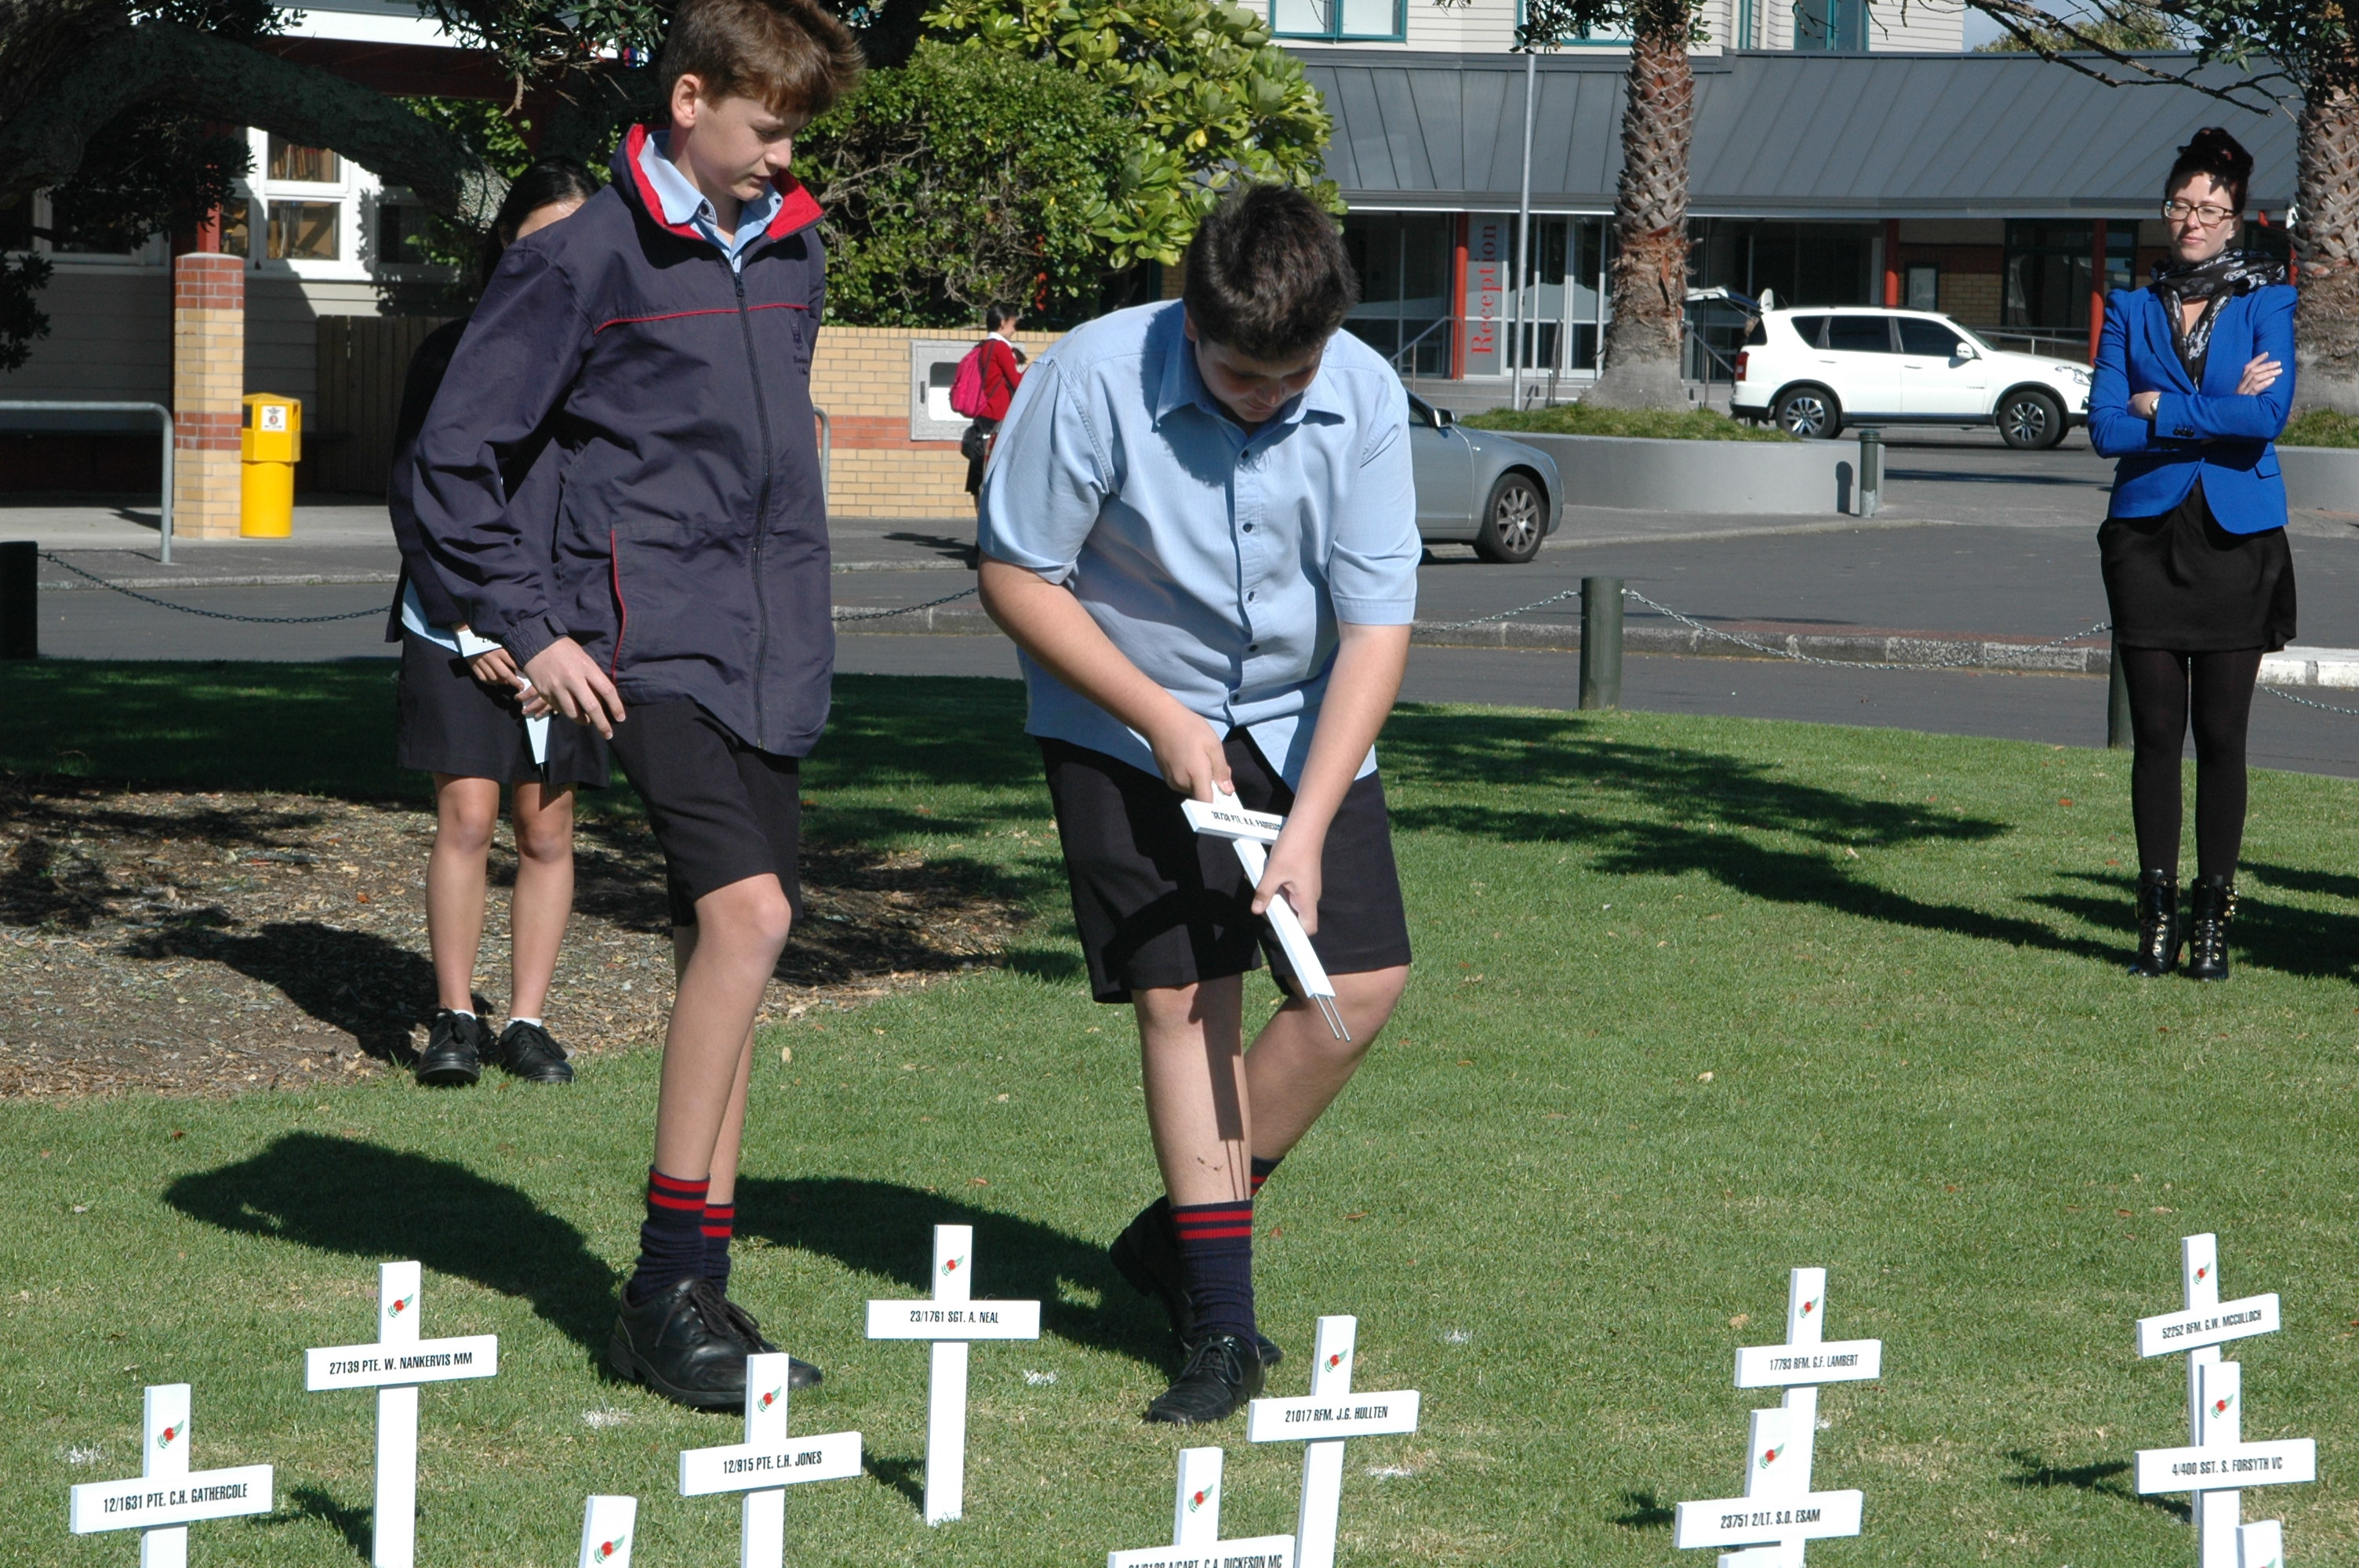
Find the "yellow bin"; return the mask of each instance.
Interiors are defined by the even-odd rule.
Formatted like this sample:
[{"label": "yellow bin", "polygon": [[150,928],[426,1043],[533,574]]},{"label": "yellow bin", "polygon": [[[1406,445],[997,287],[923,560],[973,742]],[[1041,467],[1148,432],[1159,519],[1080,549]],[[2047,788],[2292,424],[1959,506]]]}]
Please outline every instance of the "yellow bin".
[{"label": "yellow bin", "polygon": [[241,536],[283,538],[291,536],[295,466],[300,458],[301,407],[298,399],[267,394],[252,394],[244,398],[245,416],[242,432]]}]

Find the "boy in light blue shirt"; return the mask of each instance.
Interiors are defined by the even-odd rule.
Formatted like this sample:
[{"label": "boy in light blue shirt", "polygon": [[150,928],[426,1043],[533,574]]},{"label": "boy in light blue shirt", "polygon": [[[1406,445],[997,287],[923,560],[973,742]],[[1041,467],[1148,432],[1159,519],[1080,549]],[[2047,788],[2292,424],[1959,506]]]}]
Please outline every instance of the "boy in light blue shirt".
[{"label": "boy in light blue shirt", "polygon": [[[1164,1300],[1187,1360],[1146,1419],[1184,1424],[1222,1421],[1258,1392],[1279,1351],[1257,1334],[1251,1281],[1252,1201],[1262,1182],[1342,1090],[1400,996],[1411,955],[1374,745],[1405,671],[1419,557],[1405,394],[1390,366],[1341,328],[1358,293],[1335,223],[1299,190],[1251,186],[1208,216],[1191,246],[1183,300],[1121,311],[1072,332],[1029,370],[1001,431],[979,501],[982,597],[1021,654],[1095,998],[1136,1008],[1150,1126],[1167,1191],[1114,1242],[1112,1259],[1136,1288]],[[1295,907],[1332,979],[1351,1040],[1337,1040],[1271,951],[1290,998],[1244,1051],[1242,978],[1267,945],[1258,917],[1279,896]],[[1247,883],[1228,842],[1193,834],[1180,804],[1220,794],[1288,818],[1258,887]]]}]

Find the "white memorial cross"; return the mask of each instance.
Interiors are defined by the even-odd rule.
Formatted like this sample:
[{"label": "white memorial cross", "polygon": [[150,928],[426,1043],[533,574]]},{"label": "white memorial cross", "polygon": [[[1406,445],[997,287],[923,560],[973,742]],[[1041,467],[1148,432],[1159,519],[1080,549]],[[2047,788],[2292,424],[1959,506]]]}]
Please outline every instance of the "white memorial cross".
[{"label": "white memorial cross", "polygon": [[309,1349],[306,1353],[306,1387],[309,1391],[377,1390],[376,1454],[371,1563],[377,1568],[412,1568],[415,1560],[419,1384],[491,1377],[497,1373],[497,1336],[477,1336],[428,1341],[419,1337],[421,1264],[410,1260],[380,1265],[379,1336],[376,1343]]},{"label": "white memorial cross", "polygon": [[855,1431],[790,1439],[787,1431],[790,1357],[781,1352],[746,1357],[745,1438],[744,1444],[681,1452],[679,1487],[683,1498],[742,1492],[741,1568],[784,1568],[786,1487],[792,1484],[854,1478],[862,1473],[862,1434]]},{"label": "white memorial cross", "polygon": [[1282,1535],[1223,1541],[1219,1536],[1223,1452],[1219,1446],[1181,1449],[1175,1504],[1172,1546],[1108,1552],[1108,1568],[1294,1568],[1295,1537]]},{"label": "white memorial cross", "polygon": [[1345,1442],[1349,1438],[1415,1433],[1420,1414],[1420,1395],[1415,1391],[1353,1393],[1352,1384],[1357,1319],[1337,1314],[1318,1319],[1310,1396],[1298,1399],[1256,1399],[1248,1407],[1248,1440],[1253,1443],[1303,1442],[1307,1444],[1296,1535],[1297,1568],[1332,1568],[1335,1554]]},{"label": "white memorial cross", "polygon": [[2264,1568],[2281,1560],[2281,1528],[2277,1520],[2241,1524],[2241,1487],[2307,1483],[2315,1479],[2315,1443],[2309,1439],[2245,1444],[2241,1439],[2241,1367],[2220,1357],[2220,1344],[2279,1329],[2279,1299],[2274,1292],[2223,1303],[2219,1298],[2216,1237],[2207,1232],[2182,1240],[2183,1310],[2137,1321],[2140,1357],[2186,1352],[2189,1359],[2190,1447],[2136,1452],[2136,1480],[2139,1494],[2191,1491],[2201,1568]]},{"label": "white memorial cross", "polygon": [[[1182,809],[1192,829],[1200,835],[1228,838],[1249,880],[1257,887],[1266,871],[1266,845],[1275,843],[1286,819],[1281,816],[1245,809],[1232,795],[1210,803],[1188,800]],[[1300,988],[1320,1010],[1334,1038],[1347,1042],[1352,1039],[1336,1002],[1333,985],[1290,903],[1281,894],[1273,898],[1265,914]]]},{"label": "white memorial cross", "polygon": [[931,1341],[924,1514],[929,1526],[954,1520],[962,1516],[970,1342],[1038,1338],[1040,1304],[1038,1301],[972,1301],[973,1227],[965,1226],[936,1226],[930,1301],[870,1301],[867,1309],[867,1338]]},{"label": "white memorial cross", "polygon": [[629,1496],[592,1495],[587,1498],[578,1568],[630,1568],[637,1499]]},{"label": "white memorial cross", "polygon": [[1721,1568],[1802,1568],[1808,1539],[1859,1534],[1862,1501],[1859,1492],[1813,1493],[1812,1481],[1819,1387],[1827,1383],[1873,1380],[1881,1377],[1882,1341],[1825,1341],[1826,1271],[1799,1267],[1791,1271],[1785,1344],[1738,1348],[1735,1357],[1735,1386],[1740,1389],[1784,1388],[1780,1408],[1754,1412],[1745,1498],[1680,1504],[1676,1545],[1693,1548],[1767,1543],[1722,1555]]},{"label": "white memorial cross", "polygon": [[143,1475],[124,1480],[79,1484],[70,1489],[69,1526],[78,1535],[128,1529],[142,1530],[140,1568],[186,1568],[189,1524],[237,1516],[269,1513],[274,1507],[272,1465],[263,1465],[196,1473],[190,1469],[191,1391],[188,1383],[147,1387],[142,1428]]}]

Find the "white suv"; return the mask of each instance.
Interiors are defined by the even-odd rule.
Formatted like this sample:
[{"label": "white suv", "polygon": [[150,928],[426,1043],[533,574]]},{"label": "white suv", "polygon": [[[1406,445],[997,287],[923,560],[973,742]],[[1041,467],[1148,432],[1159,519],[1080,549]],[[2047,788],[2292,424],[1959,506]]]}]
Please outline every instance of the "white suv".
[{"label": "white suv", "polygon": [[1769,419],[1793,436],[1834,438],[1846,423],[1995,427],[2009,448],[2038,450],[2057,445],[2071,426],[2086,422],[2090,372],[2083,366],[2035,355],[1996,351],[1962,327],[1939,314],[1864,308],[1818,308],[1767,311],[1753,327],[1735,362],[1734,415],[1752,421]]}]

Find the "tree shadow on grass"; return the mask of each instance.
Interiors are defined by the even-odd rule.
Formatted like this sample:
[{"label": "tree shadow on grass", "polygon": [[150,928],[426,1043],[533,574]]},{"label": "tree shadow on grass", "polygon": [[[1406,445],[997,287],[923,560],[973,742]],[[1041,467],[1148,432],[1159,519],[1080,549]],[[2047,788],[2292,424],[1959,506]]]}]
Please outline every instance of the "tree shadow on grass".
[{"label": "tree shadow on grass", "polygon": [[1159,1308],[1140,1299],[1114,1271],[1101,1243],[1086,1241],[1039,1224],[898,1184],[849,1178],[741,1179],[737,1191],[737,1233],[832,1258],[847,1267],[891,1280],[915,1298],[931,1295],[932,1227],[942,1223],[973,1227],[977,1297],[1040,1301],[1042,1329],[1071,1342],[1114,1352],[1159,1368],[1173,1361],[1175,1348]]},{"label": "tree shadow on grass", "polygon": [[1675,1522],[1676,1510],[1661,1502],[1658,1491],[1647,1489],[1625,1491],[1621,1498],[1628,1511],[1612,1518],[1611,1522],[1623,1528],[1636,1530],[1668,1528]]},{"label": "tree shadow on grass", "polygon": [[187,958],[221,964],[277,989],[302,1010],[332,1029],[351,1034],[365,1054],[382,1061],[403,1064],[413,1058],[412,1031],[431,1022],[436,994],[432,967],[428,957],[376,934],[341,929],[317,921],[273,922],[254,932],[228,931],[200,914],[138,935],[125,947],[131,957],[145,959]]},{"label": "tree shadow on grass", "polygon": [[[2228,928],[2232,961],[2302,978],[2352,980],[2359,947],[2359,915],[2275,905],[2251,896],[2249,887],[2239,894],[2236,913]],[[2101,926],[2118,929],[2119,956],[2126,957],[2135,932],[2134,884],[2127,879],[2071,871],[2067,879],[2090,886],[2091,894],[2060,893],[2042,896],[2037,902]],[[2300,884],[2347,881],[2351,879],[2299,872],[2284,868],[2249,867],[2259,881],[2295,891],[2309,891]]]},{"label": "tree shadow on grass", "polygon": [[2102,1461],[2078,1465],[2059,1465],[2030,1451],[2017,1448],[2005,1455],[2015,1471],[2006,1477],[2007,1485],[2022,1489],[2070,1488],[2154,1508],[2185,1522],[2192,1519],[2191,1505],[2164,1496],[2140,1496],[2121,1479],[2134,1468],[2125,1461]]},{"label": "tree shadow on grass", "polygon": [[272,1517],[278,1520],[317,1519],[332,1527],[342,1537],[350,1549],[365,1563],[373,1557],[373,1507],[344,1504],[324,1488],[300,1484],[288,1492],[286,1505]]},{"label": "tree shadow on grass", "polygon": [[[1782,765],[1677,745],[1637,745],[1611,740],[1596,719],[1490,715],[1473,726],[1462,717],[1410,711],[1389,726],[1384,745],[1406,774],[1435,787],[1482,786],[1493,792],[1395,806],[1392,819],[1404,830],[1433,829],[1511,842],[1575,846],[1606,874],[1673,877],[1694,871],[1765,902],[1810,905],[1878,923],[2094,957],[2112,956],[2106,944],[2061,935],[2045,923],[1958,903],[1923,900],[1866,881],[1834,857],[1843,849],[1897,851],[1925,846],[1988,842],[2013,830],[2000,819],[1949,814],[1910,803],[1863,798],[1789,775]],[[1502,781],[1564,780],[1567,806],[1541,805],[1495,791]],[[1805,839],[1805,848],[1778,848],[1756,840],[1764,833]],[[1634,816],[1631,806],[1651,813],[1692,814],[1689,821]]]},{"label": "tree shadow on grass", "polygon": [[[602,1363],[617,1279],[607,1264],[590,1252],[580,1232],[516,1189],[493,1182],[455,1162],[312,1133],[292,1133],[245,1162],[182,1177],[165,1190],[165,1202],[190,1217],[232,1233],[269,1237],[312,1249],[375,1261],[414,1259],[431,1269],[528,1302],[536,1313]],[[367,1329],[365,1318],[354,1318],[355,1334]]]}]

